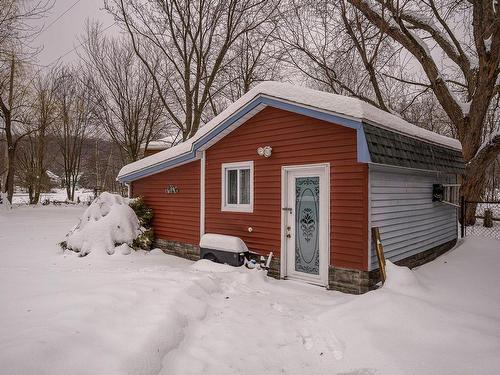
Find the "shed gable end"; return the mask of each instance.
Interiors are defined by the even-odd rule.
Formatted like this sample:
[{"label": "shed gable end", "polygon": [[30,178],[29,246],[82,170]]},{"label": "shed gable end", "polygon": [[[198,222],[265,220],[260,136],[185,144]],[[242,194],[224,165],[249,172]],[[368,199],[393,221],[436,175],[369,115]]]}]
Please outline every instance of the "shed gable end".
[{"label": "shed gable end", "polygon": [[[241,237],[251,250],[267,255],[271,250],[275,257],[279,257],[281,245],[281,207],[282,167],[286,166],[330,163],[330,264],[340,267],[366,270],[368,265],[368,201],[368,169],[366,164],[358,163],[356,148],[357,143],[356,130],[295,113],[271,107],[267,107],[205,151],[206,167],[206,203],[205,228],[207,233],[217,233]],[[253,212],[249,213],[221,211],[221,166],[225,163],[233,163],[242,161],[253,161],[254,169],[254,203]],[[272,155],[268,158],[257,155],[257,149],[264,146],[272,146]]]}]

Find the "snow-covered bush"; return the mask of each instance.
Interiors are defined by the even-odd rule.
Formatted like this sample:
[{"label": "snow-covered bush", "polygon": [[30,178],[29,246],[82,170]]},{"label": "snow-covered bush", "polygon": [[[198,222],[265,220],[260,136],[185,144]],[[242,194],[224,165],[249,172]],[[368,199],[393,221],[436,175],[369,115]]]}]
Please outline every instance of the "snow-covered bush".
[{"label": "snow-covered bush", "polygon": [[[127,248],[133,245],[134,241],[140,235],[144,232],[134,211],[129,205],[126,199],[118,195],[112,194],[104,191],[99,197],[94,200],[81,217],[79,222],[66,236],[65,241],[61,242],[61,247],[78,252],[80,256],[84,256],[92,252],[107,254],[114,254],[116,250],[122,253],[127,253]],[[126,244],[129,246],[120,246]]]}]

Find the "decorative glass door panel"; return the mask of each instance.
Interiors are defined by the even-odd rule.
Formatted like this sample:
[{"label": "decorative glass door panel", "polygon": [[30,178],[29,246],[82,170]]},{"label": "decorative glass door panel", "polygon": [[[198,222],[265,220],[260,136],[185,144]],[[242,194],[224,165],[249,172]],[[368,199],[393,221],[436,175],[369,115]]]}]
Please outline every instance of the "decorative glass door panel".
[{"label": "decorative glass door panel", "polygon": [[283,266],[282,270],[284,277],[296,279],[323,286],[328,285],[329,243],[329,191],[328,187],[329,179],[329,164],[313,164],[297,166],[288,166],[283,168],[284,183],[282,193],[282,206],[283,241],[282,246]]},{"label": "decorative glass door panel", "polygon": [[319,275],[319,265],[320,261],[319,244],[319,231],[320,225],[319,221],[320,215],[319,195],[320,191],[320,179],[317,175],[316,177],[299,177],[295,178],[295,236],[295,271],[315,275]]}]

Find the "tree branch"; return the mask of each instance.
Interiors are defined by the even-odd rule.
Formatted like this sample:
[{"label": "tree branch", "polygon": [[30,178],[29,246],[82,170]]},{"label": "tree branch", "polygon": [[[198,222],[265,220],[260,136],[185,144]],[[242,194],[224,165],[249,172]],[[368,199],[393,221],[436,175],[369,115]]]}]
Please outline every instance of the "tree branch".
[{"label": "tree branch", "polygon": [[[347,0],[358,9],[376,26],[382,31],[386,33],[403,46],[419,61],[439,102],[450,118],[455,123],[460,123],[464,115],[461,108],[457,102],[455,97],[450,91],[436,64],[423,40],[405,27],[404,20],[401,16],[400,12],[395,13],[395,10],[388,9],[391,13],[389,16],[392,21],[387,19],[368,4],[367,0]],[[383,1],[383,9],[387,3]]]}]

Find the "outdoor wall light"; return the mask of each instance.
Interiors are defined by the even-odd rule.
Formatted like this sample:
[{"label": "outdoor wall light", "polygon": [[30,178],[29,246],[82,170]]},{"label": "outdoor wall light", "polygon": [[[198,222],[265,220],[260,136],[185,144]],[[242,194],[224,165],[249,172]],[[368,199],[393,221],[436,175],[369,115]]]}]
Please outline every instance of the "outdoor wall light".
[{"label": "outdoor wall light", "polygon": [[263,156],[267,158],[268,158],[271,156],[272,152],[272,148],[269,146],[265,146],[263,147],[259,147],[257,150],[257,152],[259,156]]}]

